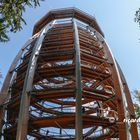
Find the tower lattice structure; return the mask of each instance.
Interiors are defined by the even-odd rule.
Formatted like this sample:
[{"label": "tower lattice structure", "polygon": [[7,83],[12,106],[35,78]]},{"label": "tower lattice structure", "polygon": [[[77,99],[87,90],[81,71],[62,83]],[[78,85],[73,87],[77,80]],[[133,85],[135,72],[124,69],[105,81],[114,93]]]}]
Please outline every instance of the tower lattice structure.
[{"label": "tower lattice structure", "polygon": [[21,49],[15,58],[8,72],[1,90],[0,99],[0,121],[1,139],[8,140],[90,140],[111,140],[115,139],[126,140],[138,140],[137,127],[136,123],[125,122],[124,119],[135,119],[135,114],[129,90],[126,81],[120,68],[113,55],[95,18],[75,8],[69,8],[65,9],[52,10],[34,25],[33,35],[25,44]]}]

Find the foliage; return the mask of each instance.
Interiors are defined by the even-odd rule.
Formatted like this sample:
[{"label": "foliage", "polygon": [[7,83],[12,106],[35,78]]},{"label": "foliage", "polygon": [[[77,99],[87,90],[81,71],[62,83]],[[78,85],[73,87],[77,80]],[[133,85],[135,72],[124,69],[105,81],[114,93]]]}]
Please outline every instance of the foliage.
[{"label": "foliage", "polygon": [[140,26],[140,8],[136,11],[135,16],[135,22],[139,23]]},{"label": "foliage", "polygon": [[[140,117],[140,91],[136,90],[133,91],[134,99],[134,107],[137,121],[138,119],[139,121]],[[138,133],[140,133],[139,129],[140,131],[140,122],[138,121],[137,123],[138,129]]]},{"label": "foliage", "polygon": [[22,28],[22,24],[26,24],[26,23],[23,17],[23,13],[25,12],[26,7],[32,7],[37,8],[35,7],[40,6],[40,1],[44,1],[42,0],[0,0],[0,42],[4,42],[9,41],[8,32],[11,32],[16,33],[16,32],[21,30]]},{"label": "foliage", "polygon": [[139,118],[140,116],[140,91],[136,90],[134,90],[135,98],[134,109],[135,107],[136,117]]}]

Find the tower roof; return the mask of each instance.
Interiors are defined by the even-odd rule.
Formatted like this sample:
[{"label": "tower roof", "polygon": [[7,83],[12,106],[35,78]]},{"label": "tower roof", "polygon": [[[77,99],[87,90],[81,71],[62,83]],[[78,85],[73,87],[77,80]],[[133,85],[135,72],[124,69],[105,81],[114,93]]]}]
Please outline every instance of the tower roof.
[{"label": "tower roof", "polygon": [[103,37],[104,35],[104,34],[98,24],[95,18],[95,17],[92,16],[76,8],[71,7],[73,8],[68,8],[56,9],[49,12],[38,21],[35,25],[33,30],[33,34],[37,33],[38,32],[48,23],[55,19],[71,18],[75,18],[89,25],[94,28],[101,34],[102,34]]}]

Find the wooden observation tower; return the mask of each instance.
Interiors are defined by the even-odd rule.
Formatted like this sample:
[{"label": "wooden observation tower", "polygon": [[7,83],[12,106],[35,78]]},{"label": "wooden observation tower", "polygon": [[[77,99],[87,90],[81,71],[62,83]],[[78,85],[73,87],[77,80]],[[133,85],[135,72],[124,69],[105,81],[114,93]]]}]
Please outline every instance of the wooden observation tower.
[{"label": "wooden observation tower", "polygon": [[118,64],[114,58],[109,47],[104,39],[104,35],[95,18],[75,8],[69,8],[65,9],[52,10],[34,25],[33,35],[25,44],[21,49],[15,58],[4,81],[0,96],[0,125],[1,139],[4,140],[119,140],[138,140],[137,125],[136,123],[131,123],[123,120],[135,119],[135,115],[133,105],[128,87],[122,72]]}]

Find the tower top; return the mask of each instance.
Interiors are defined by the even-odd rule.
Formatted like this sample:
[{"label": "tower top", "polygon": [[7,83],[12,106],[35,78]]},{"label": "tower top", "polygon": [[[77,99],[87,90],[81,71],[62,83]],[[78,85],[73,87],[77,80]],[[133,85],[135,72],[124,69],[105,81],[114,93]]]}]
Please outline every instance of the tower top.
[{"label": "tower top", "polygon": [[45,25],[53,20],[58,19],[73,18],[78,19],[76,20],[80,20],[80,21],[85,23],[91,27],[92,27],[98,31],[103,37],[104,35],[104,34],[98,24],[95,18],[95,17],[92,16],[82,11],[77,8],[72,7],[70,8],[65,8],[52,10],[49,12],[38,21],[35,25],[33,30],[33,34],[34,34],[40,31]]}]

